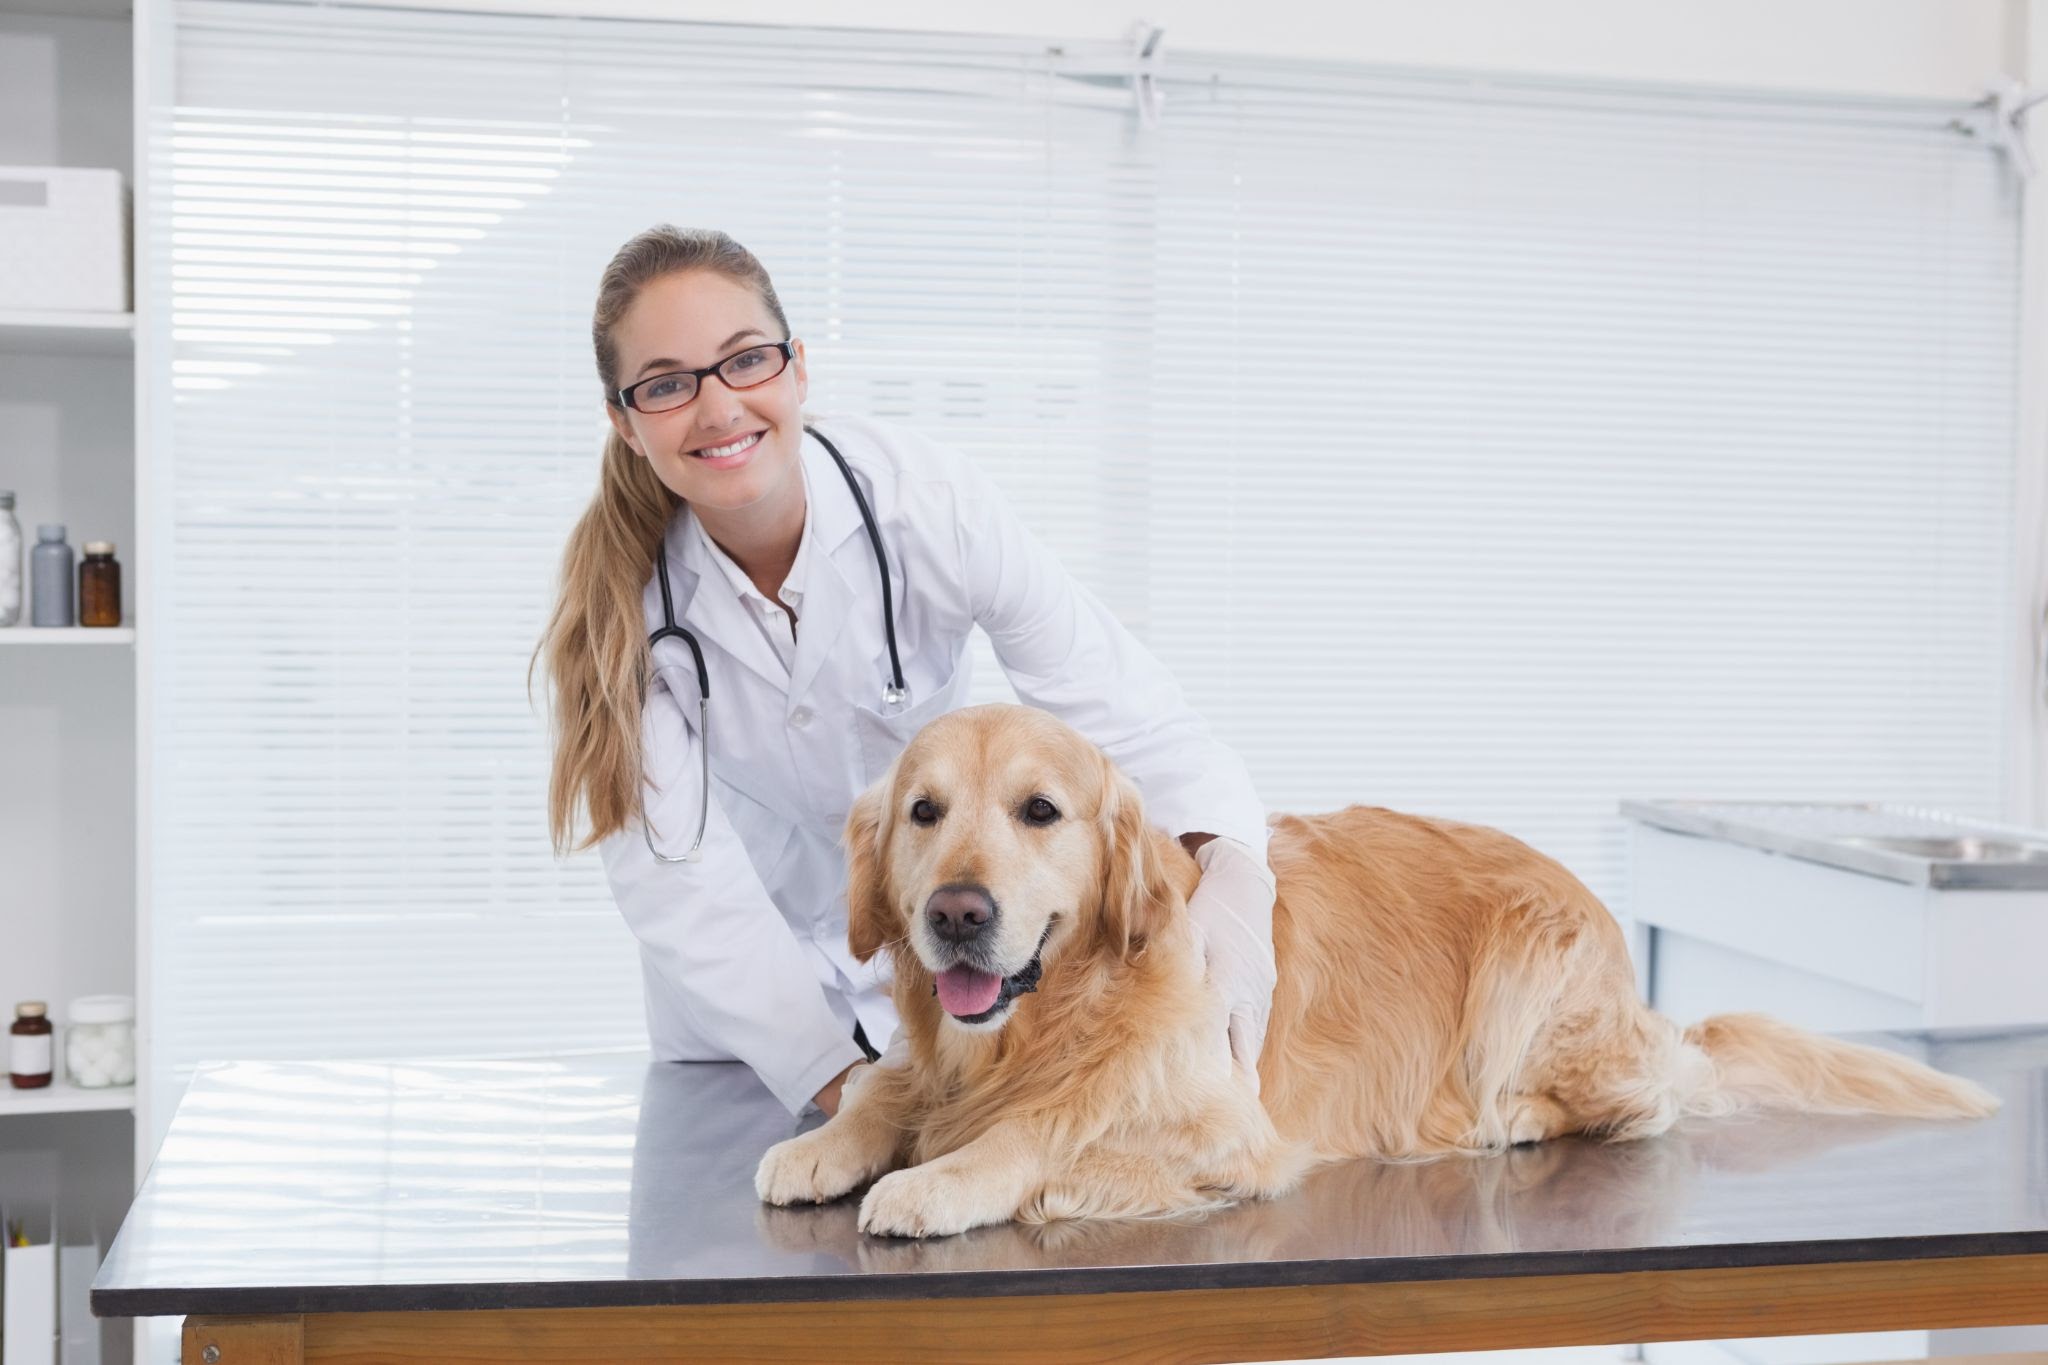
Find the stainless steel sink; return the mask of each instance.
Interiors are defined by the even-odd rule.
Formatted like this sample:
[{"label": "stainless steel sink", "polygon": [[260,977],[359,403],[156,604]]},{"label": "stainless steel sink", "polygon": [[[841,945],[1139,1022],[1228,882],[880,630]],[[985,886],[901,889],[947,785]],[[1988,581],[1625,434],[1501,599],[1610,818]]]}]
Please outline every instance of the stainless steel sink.
[{"label": "stainless steel sink", "polygon": [[1933,837],[1847,835],[1838,837],[1836,841],[1847,845],[1882,849],[1933,860],[1983,862],[2048,862],[2048,845],[2027,843],[1975,836]]},{"label": "stainless steel sink", "polygon": [[1987,890],[2048,890],[2048,833],[1923,809],[1879,804],[1682,801],[1623,801],[1622,814],[1672,831],[1711,837],[1905,883],[1936,888]]}]

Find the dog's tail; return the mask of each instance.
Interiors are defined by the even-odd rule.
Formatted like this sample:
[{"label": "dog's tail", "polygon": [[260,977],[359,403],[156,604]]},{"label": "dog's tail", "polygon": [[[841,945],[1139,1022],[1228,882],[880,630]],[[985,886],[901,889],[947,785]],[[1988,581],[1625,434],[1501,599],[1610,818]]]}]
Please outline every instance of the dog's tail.
[{"label": "dog's tail", "polygon": [[1990,1115],[2000,1107],[1999,1099],[1983,1087],[1881,1049],[1813,1034],[1760,1013],[1714,1015],[1684,1030],[1684,1041],[1703,1051],[1712,1069],[1694,1069],[1697,1080],[1681,1101],[1685,1114],[1714,1115],[1765,1109],[1831,1114],[1866,1114],[1924,1118],[1975,1118]]}]

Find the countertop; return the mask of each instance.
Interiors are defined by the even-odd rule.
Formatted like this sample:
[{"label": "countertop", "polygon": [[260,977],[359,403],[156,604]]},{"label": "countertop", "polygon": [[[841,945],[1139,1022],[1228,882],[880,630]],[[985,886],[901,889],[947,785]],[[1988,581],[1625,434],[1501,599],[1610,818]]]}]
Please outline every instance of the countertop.
[{"label": "countertop", "polygon": [[1979,1122],[1773,1117],[1689,1122],[1659,1139],[1615,1145],[1567,1139],[1487,1158],[1400,1165],[1356,1162],[1319,1169],[1295,1195],[1184,1220],[989,1227],[925,1243],[863,1237],[855,1228],[856,1197],[815,1208],[771,1209],[756,1200],[751,1178],[761,1152],[798,1126],[739,1064],[669,1064],[625,1054],[500,1061],[244,1062],[200,1070],[92,1290],[99,1315],[248,1314],[824,1301],[1224,1288],[2048,1253],[2048,1031],[1874,1036],[2003,1094],[2005,1110]]},{"label": "countertop", "polygon": [[1919,808],[1869,803],[1837,803],[1623,800],[1621,815],[1670,832],[1702,836],[1900,883],[1943,891],[2048,891],[2048,835],[2030,829]]}]

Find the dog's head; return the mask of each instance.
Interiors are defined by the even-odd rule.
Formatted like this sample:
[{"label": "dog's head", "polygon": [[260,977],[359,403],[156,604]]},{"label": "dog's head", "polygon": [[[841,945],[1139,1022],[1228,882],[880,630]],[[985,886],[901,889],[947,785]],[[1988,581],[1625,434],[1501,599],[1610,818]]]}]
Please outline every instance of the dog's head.
[{"label": "dog's head", "polygon": [[896,954],[899,976],[915,964],[931,975],[944,1014],[969,1029],[995,1030],[1058,962],[1078,953],[1103,962],[1135,959],[1171,908],[1159,834],[1147,828],[1137,787],[1085,738],[1047,713],[1019,706],[984,706],[949,713],[920,730],[884,777],[856,800],[847,820],[849,942],[862,962],[887,946]]}]

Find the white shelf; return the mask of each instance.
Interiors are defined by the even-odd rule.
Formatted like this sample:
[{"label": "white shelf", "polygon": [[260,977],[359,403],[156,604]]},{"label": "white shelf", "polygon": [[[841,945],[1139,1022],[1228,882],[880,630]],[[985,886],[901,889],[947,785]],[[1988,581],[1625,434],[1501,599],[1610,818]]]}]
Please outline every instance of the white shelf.
[{"label": "white shelf", "polygon": [[133,313],[106,313],[8,310],[0,307],[0,352],[19,354],[45,354],[103,356],[126,356],[132,354],[134,323]]},{"label": "white shelf", "polygon": [[10,1085],[0,1085],[0,1119],[10,1115],[133,1110],[135,1102],[134,1086],[81,1089],[71,1085],[60,1076],[54,1079],[49,1086],[31,1090],[16,1090]]},{"label": "white shelf", "polygon": [[16,627],[0,628],[0,647],[38,645],[61,646],[92,645],[126,645],[135,642],[135,630],[131,627],[106,628],[78,627]]},{"label": "white shelf", "polygon": [[132,18],[132,3],[128,0],[0,0],[0,14],[39,15],[37,16],[123,20]]}]

